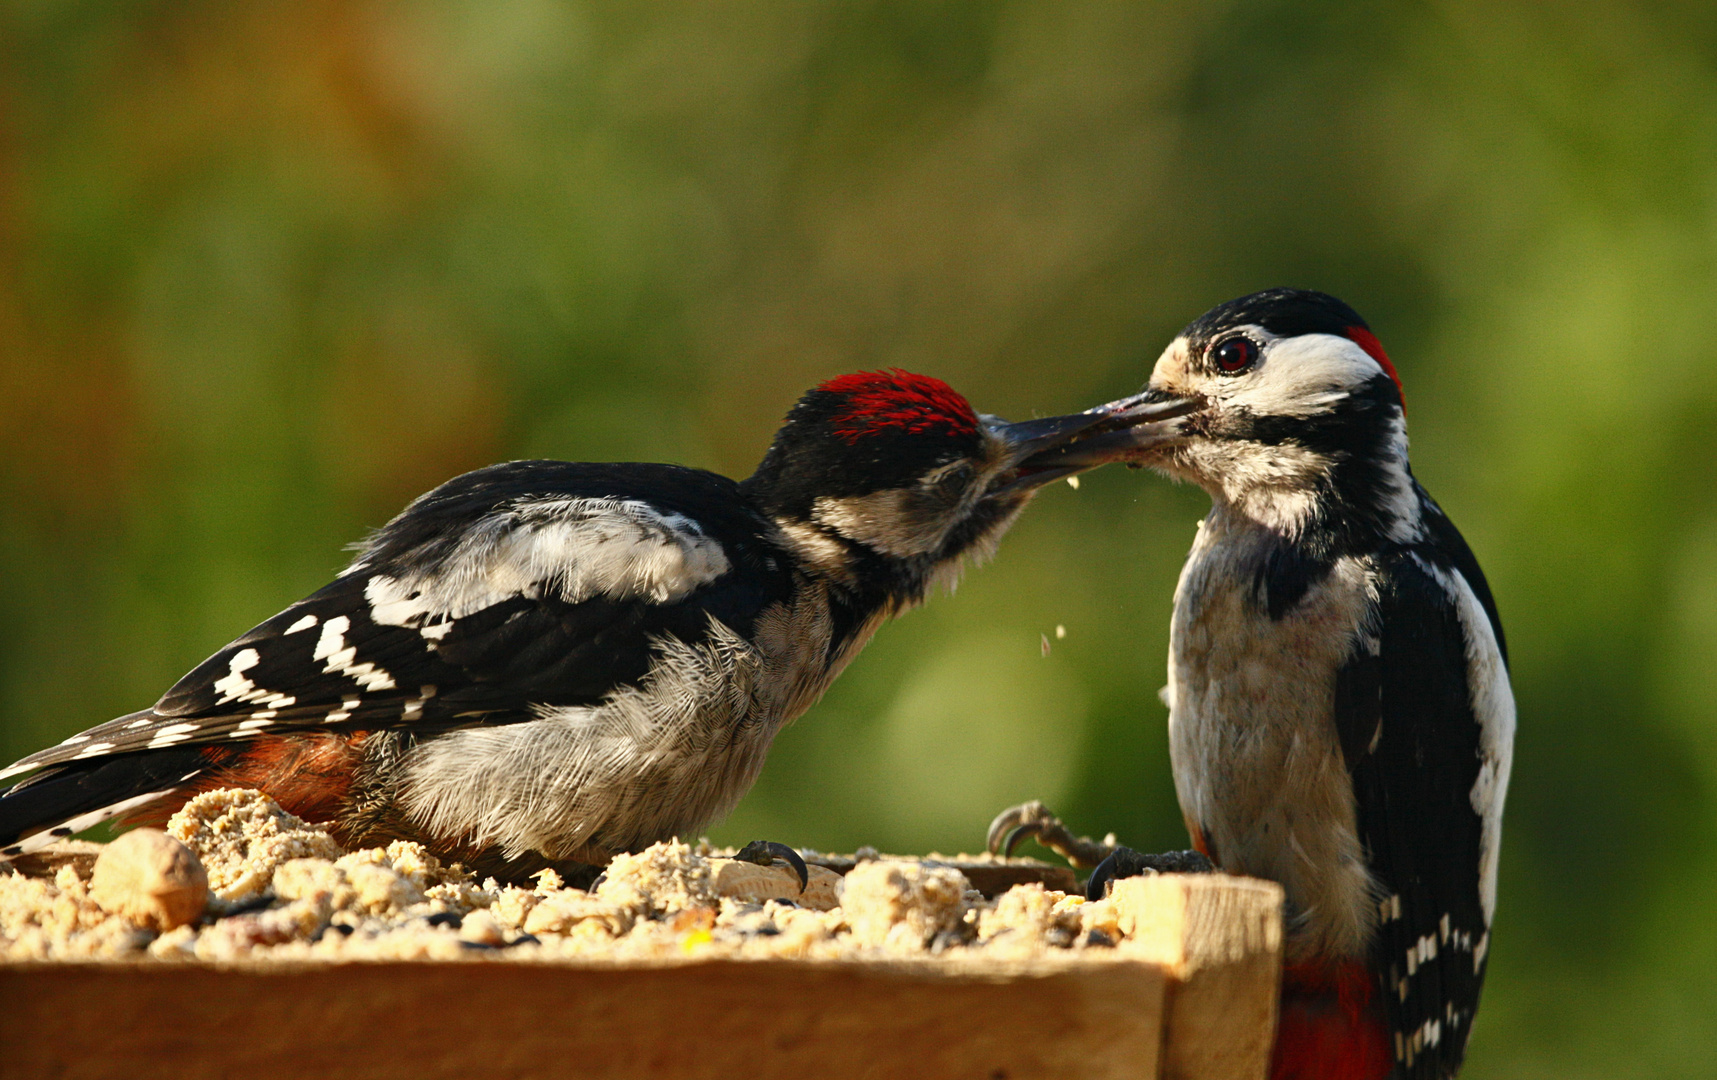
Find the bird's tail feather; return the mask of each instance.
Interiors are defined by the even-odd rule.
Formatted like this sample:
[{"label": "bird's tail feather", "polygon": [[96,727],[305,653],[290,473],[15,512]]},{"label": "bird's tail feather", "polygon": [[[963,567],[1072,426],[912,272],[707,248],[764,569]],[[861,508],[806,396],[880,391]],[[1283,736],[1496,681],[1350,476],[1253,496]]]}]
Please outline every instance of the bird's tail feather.
[{"label": "bird's tail feather", "polygon": [[174,793],[186,786],[209,765],[200,748],[189,747],[171,750],[159,750],[50,767],[0,793],[0,858],[26,853]]}]

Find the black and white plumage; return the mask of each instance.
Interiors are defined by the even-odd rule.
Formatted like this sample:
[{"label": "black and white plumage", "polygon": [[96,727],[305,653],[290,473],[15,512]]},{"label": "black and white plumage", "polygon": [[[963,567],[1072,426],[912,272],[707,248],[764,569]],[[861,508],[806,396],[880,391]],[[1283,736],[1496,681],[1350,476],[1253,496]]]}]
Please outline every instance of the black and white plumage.
[{"label": "black and white plumage", "polygon": [[1167,688],[1172,763],[1180,802],[1195,845],[1226,871],[1273,879],[1285,886],[1289,921],[1288,964],[1274,1077],[1453,1077],[1463,1059],[1484,976],[1496,895],[1497,860],[1515,721],[1502,628],[1487,583],[1467,543],[1410,472],[1401,384],[1380,344],[1353,309],[1325,294],[1279,288],[1220,305],[1186,328],[1158,359],[1142,402],[1197,401],[1201,406],[1170,425],[1102,436],[1062,452],[1070,465],[1135,442],[1131,460],[1203,486],[1213,497],[1176,590]]},{"label": "black and white plumage", "polygon": [[546,865],[603,863],[615,853],[697,830],[732,807],[754,781],[778,729],[812,705],[883,620],[919,603],[935,583],[951,581],[965,560],[985,556],[1038,487],[1073,467],[1034,468],[1032,456],[1121,421],[1104,412],[1011,424],[980,416],[940,380],[890,371],[846,376],[812,390],[795,406],[756,473],[744,482],[674,465],[517,461],[464,474],[421,497],[373,536],[337,580],[230,643],[182,679],[153,707],[88,730],[1,771],[0,776],[35,773],[0,796],[0,842],[8,855],[145,804],[168,809],[197,790],[234,785],[262,787],[303,817],[330,822],[348,843],[396,837],[419,839],[478,868],[515,878]]}]

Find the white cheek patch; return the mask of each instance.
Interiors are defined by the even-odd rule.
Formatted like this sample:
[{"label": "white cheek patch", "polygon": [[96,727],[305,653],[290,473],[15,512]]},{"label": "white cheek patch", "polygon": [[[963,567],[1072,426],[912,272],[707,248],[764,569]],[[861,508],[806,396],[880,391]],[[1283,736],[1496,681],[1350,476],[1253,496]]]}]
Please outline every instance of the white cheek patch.
[{"label": "white cheek patch", "polygon": [[784,546],[791,548],[804,563],[838,580],[851,581],[851,556],[845,542],[814,525],[779,517],[774,520],[781,531]]},{"label": "white cheek patch", "polygon": [[940,520],[911,489],[891,489],[860,496],[817,498],[812,507],[812,518],[843,537],[892,557],[905,558],[927,554],[939,547],[955,515]]},{"label": "white cheek patch", "polygon": [[1223,396],[1224,406],[1249,408],[1254,414],[1303,418],[1327,413],[1383,370],[1355,341],[1329,334],[1306,334],[1274,341],[1266,347],[1263,360],[1256,370],[1235,380],[1235,390]]},{"label": "white cheek patch", "polygon": [[[1305,419],[1328,414],[1384,371],[1378,361],[1351,339],[1333,334],[1307,334],[1283,339],[1253,325],[1244,331],[1263,345],[1264,357],[1257,370],[1233,378],[1191,374],[1185,339],[1176,339],[1157,362],[1150,385],[1179,392],[1203,392],[1223,411],[1244,411],[1253,415]],[[1168,453],[1158,467],[1197,482],[1253,520],[1291,535],[1297,531],[1319,503],[1318,483],[1338,461],[1289,442],[1270,446],[1239,440],[1195,440]],[[1408,468],[1408,443],[1403,416],[1393,415],[1376,463],[1382,487],[1379,496],[1390,539],[1406,544],[1422,537],[1420,498]]]}]

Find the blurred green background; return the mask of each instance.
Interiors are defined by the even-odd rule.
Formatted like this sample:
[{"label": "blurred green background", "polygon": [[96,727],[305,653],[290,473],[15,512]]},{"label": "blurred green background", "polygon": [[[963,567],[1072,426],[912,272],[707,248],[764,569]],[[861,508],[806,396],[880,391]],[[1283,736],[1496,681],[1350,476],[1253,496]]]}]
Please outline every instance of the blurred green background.
[{"label": "blurred green background", "polygon": [[[1134,390],[1172,333],[1213,303],[1272,284],[1315,286],[1350,300],[1386,342],[1407,384],[1417,472],[1465,531],[1489,573],[1510,635],[1521,720],[1491,978],[1468,1077],[1709,1077],[1717,1050],[1717,345],[1717,17],[1696,3],[785,3],[781,4],[171,2],[0,1],[0,760],[147,703],[210,651],[330,577],[348,544],[442,478],[506,458],[665,459],[744,476],[798,392],[839,371],[895,364],[945,377],[984,410],[1016,418],[1078,408]],[[768,837],[826,848],[971,849],[1002,805],[1039,795],[1079,827],[1154,848],[1182,845],[1159,702],[1172,586],[1205,496],[1115,468],[1045,492],[988,568],[883,633],[819,706],[783,735],[760,783],[717,839]]]}]

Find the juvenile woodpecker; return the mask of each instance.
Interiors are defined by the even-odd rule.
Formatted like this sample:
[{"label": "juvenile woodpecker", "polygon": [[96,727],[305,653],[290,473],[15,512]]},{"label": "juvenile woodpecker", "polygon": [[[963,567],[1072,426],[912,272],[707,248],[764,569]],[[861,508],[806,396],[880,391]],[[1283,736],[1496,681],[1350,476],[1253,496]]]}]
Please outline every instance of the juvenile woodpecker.
[{"label": "juvenile woodpecker", "polygon": [[[1205,487],[1214,503],[1199,529],[1175,594],[1167,688],[1171,759],[1180,804],[1194,846],[1224,871],[1275,880],[1285,888],[1289,936],[1273,1076],[1278,1080],[1359,1080],[1452,1078],[1462,1063],[1485,972],[1496,893],[1501,823],[1515,724],[1503,633],[1485,577],[1460,533],[1410,473],[1401,381],[1376,336],[1348,305],[1321,293],[1277,288],[1219,305],[1186,328],[1164,351],[1139,402],[1200,404],[1174,422],[1105,435],[1045,457],[1073,467],[1134,443],[1129,460]],[[1030,803],[999,818],[991,840],[1011,828],[1050,834],[1061,826]],[[1092,877],[1096,888],[1139,860],[1124,848]]]},{"label": "juvenile woodpecker", "polygon": [[420,497],[363,543],[356,558],[332,583],[246,633],[179,680],[154,706],[77,734],[0,772],[35,774],[0,795],[0,854],[13,855],[116,816],[160,818],[198,791],[229,786],[260,787],[300,817],[327,823],[346,845],[413,838],[480,871],[515,880],[549,865],[579,871],[667,837],[691,835],[734,805],[753,783],[778,730],[813,704],[884,620],[918,604],[935,584],[952,584],[965,560],[985,558],[1038,487],[1080,466],[1036,467],[1037,457],[1082,435],[1179,408],[1144,405],[1013,424],[982,416],[941,380],[899,371],[845,375],[810,390],[791,411],[756,472],[744,482],[673,465],[519,461],[469,472]]}]

